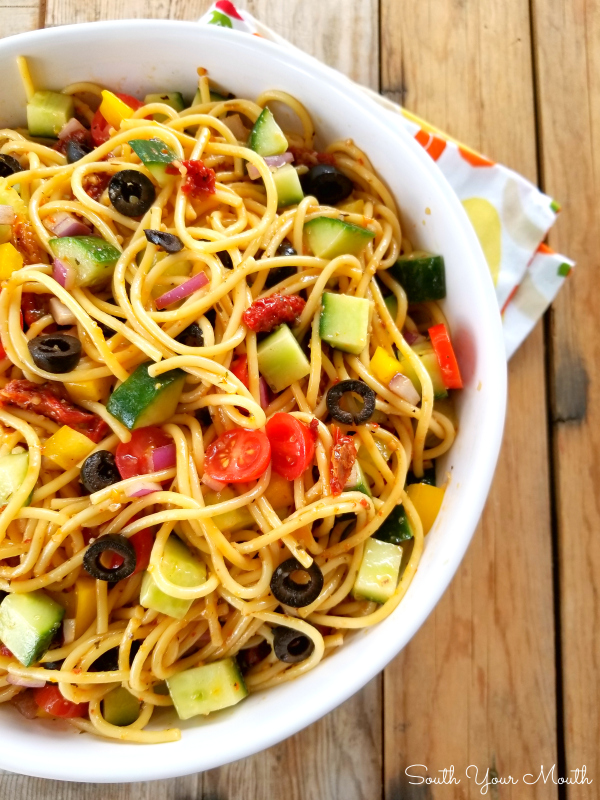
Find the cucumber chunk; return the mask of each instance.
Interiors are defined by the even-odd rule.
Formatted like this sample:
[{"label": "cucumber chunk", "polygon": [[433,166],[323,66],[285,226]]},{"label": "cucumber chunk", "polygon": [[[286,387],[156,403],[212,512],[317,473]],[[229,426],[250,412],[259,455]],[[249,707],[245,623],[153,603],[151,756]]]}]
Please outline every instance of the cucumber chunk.
[{"label": "cucumber chunk", "polygon": [[[229,99],[233,99],[233,95],[226,96],[219,92],[215,91],[211,89],[209,93],[211,102],[223,102]],[[199,88],[196,92],[190,107],[193,107],[202,104],[202,97]]]},{"label": "cucumber chunk", "polygon": [[185,720],[198,715],[207,715],[213,712],[236,704],[246,697],[248,692],[237,663],[232,657],[221,660],[175,674],[166,680],[176,710],[180,719]]},{"label": "cucumber chunk", "polygon": [[355,460],[352,471],[344,487],[344,491],[358,491],[370,497],[373,495],[370,489],[369,484],[365,476],[362,468],[358,460]]},{"label": "cucumber chunk", "polygon": [[297,204],[303,199],[304,195],[296,169],[291,164],[287,164],[277,169],[273,172],[273,176],[278,196],[278,207],[280,208],[291,205]]},{"label": "cucumber chunk", "polygon": [[[221,531],[235,532],[235,531],[254,527],[254,519],[246,506],[216,515],[211,519]],[[208,491],[204,494],[204,503],[208,506],[227,501],[239,495],[230,487],[226,485],[220,492]]]},{"label": "cucumber chunk", "polygon": [[367,229],[338,219],[322,216],[313,219],[305,223],[304,228],[310,248],[316,257],[331,259],[343,254],[358,255],[366,245],[370,239],[374,238],[375,234]]},{"label": "cucumber chunk", "polygon": [[357,599],[365,599],[380,603],[386,602],[393,594],[397,586],[402,556],[402,547],[376,539],[370,538],[366,543],[362,561],[353,588],[353,596]]},{"label": "cucumber chunk", "polygon": [[443,256],[418,253],[413,255],[401,257],[390,269],[390,273],[400,282],[406,292],[409,303],[415,303],[429,301],[440,300],[446,297],[445,267]]},{"label": "cucumber chunk", "polygon": [[248,142],[248,146],[260,155],[264,157],[282,154],[288,149],[288,142],[282,131],[269,108],[265,107],[255,123],[251,131]]},{"label": "cucumber chunk", "polygon": [[395,507],[378,530],[372,535],[378,540],[397,545],[414,537],[408,520],[404,506],[401,504]]},{"label": "cucumber chunk", "polygon": [[310,363],[288,326],[283,324],[260,343],[257,350],[259,370],[272,390],[277,393],[309,374],[310,370]]},{"label": "cucumber chunk", "polygon": [[185,380],[185,372],[180,369],[171,370],[154,378],[149,377],[148,368],[154,362],[147,362],[138,366],[129,378],[113,392],[106,406],[109,412],[131,430],[137,428],[161,424],[170,418],[174,413],[180,398]]},{"label": "cucumber chunk", "polygon": [[128,142],[132,149],[156,180],[160,186],[165,186],[170,179],[174,177],[167,175],[166,170],[167,166],[177,159],[177,154],[166,144],[161,140],[157,138],[153,138],[148,140],[143,140],[133,139]]},{"label": "cucumber chunk", "polygon": [[384,298],[385,304],[393,320],[395,321],[397,316],[398,310],[398,303],[397,298],[393,295],[389,295]]},{"label": "cucumber chunk", "polygon": [[360,354],[367,344],[371,305],[367,299],[344,295],[329,293],[324,293],[322,297],[322,309],[319,324],[319,334],[321,339],[337,349],[356,355]]},{"label": "cucumber chunk", "polygon": [[61,129],[74,115],[74,102],[72,96],[50,91],[40,91],[35,93],[27,105],[27,122],[30,135],[37,137],[57,137]]},{"label": "cucumber chunk", "polygon": [[[206,566],[178,537],[172,534],[168,538],[164,548],[161,564],[161,571],[165,578],[174,584],[183,587],[194,587],[206,582]],[[141,605],[177,619],[183,618],[191,606],[193,600],[172,597],[158,588],[150,572],[145,572],[142,581],[140,596]]]},{"label": "cucumber chunk", "polygon": [[[444,383],[443,378],[437,357],[433,351],[429,351],[418,354],[432,381],[434,395],[434,399],[441,399],[447,397],[448,393]],[[422,395],[422,390],[420,381],[414,369],[407,359],[402,359],[401,363],[401,372],[409,378],[418,392]]]},{"label": "cucumber chunk", "polygon": [[105,720],[110,724],[121,727],[130,725],[138,719],[140,711],[140,701],[131,694],[128,690],[123,687],[119,687],[110,692],[103,700],[103,715]]},{"label": "cucumber chunk", "polygon": [[47,650],[55,634],[59,628],[65,612],[61,606],[41,590],[28,593],[7,595],[0,605],[0,640],[24,666],[29,666],[38,661]]},{"label": "cucumber chunk", "polygon": [[[161,103],[169,106],[179,113],[185,109],[185,103],[182,94],[179,92],[167,92],[165,93],[155,93],[147,94],[144,99],[144,104]],[[163,114],[153,114],[153,121],[162,122],[168,118]]]},{"label": "cucumber chunk", "polygon": [[99,287],[106,283],[113,273],[115,265],[121,254],[119,250],[101,238],[92,236],[80,236],[78,237],[66,237],[49,239],[49,244],[54,255],[58,258],[65,261],[74,268],[76,275],[75,282],[78,287]]},{"label": "cucumber chunk", "polygon": [[28,469],[29,456],[27,452],[21,452],[23,453],[11,454],[0,458],[0,505],[5,504],[12,495],[21,485],[25,479]]}]

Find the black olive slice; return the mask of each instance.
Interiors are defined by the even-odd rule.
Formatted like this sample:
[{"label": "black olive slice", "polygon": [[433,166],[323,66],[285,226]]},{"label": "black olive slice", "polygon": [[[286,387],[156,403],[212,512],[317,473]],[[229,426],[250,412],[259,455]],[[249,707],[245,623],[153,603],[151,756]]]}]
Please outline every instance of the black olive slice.
[{"label": "black olive slice", "polygon": [[335,205],[349,196],[353,189],[353,182],[335,166],[327,164],[318,164],[310,169],[303,177],[301,181],[305,194],[315,196],[321,205]]},{"label": "black olive slice", "polygon": [[297,251],[295,249],[288,241],[284,239],[278,246],[276,252],[277,256],[284,257],[288,257],[297,255]]},{"label": "black olive slice", "polygon": [[[315,561],[307,568],[303,567],[295,558],[290,558],[278,566],[273,574],[270,585],[271,591],[275,598],[285,605],[295,608],[303,607],[311,604],[319,595],[323,586],[324,576]],[[299,583],[292,579],[292,573],[304,573],[308,580],[303,583]]]},{"label": "black olive slice", "polygon": [[306,635],[296,630],[283,626],[279,626],[274,629],[274,651],[277,658],[281,661],[287,663],[298,663],[305,660],[311,655],[314,650],[314,642]]},{"label": "black olive slice", "polygon": [[[369,420],[375,411],[376,398],[376,394],[366,383],[356,380],[344,380],[334,385],[328,390],[326,400],[327,408],[331,416],[337,421],[346,425],[358,425],[363,424]],[[347,393],[355,393],[361,396],[363,400],[363,407],[356,413],[343,410],[340,406],[341,397]]]},{"label": "black olive slice", "polygon": [[116,211],[128,217],[137,217],[143,215],[149,210],[156,198],[156,191],[152,182],[142,173],[136,170],[121,170],[112,177],[108,185],[108,195],[111,202]]},{"label": "black olive slice", "polygon": [[[276,267],[270,270],[267,278],[265,282],[265,287],[270,288],[292,276],[297,274],[297,267],[289,267]],[[294,248],[288,241],[284,239],[277,248],[276,255],[286,257],[297,255],[297,252]]]},{"label": "black olive slice", "polygon": [[[91,544],[86,550],[83,561],[84,568],[93,578],[109,582],[117,582],[130,576],[135,570],[137,560],[134,547],[127,538],[119,534],[111,534],[101,537]],[[101,562],[101,555],[107,551],[123,557],[123,563],[119,566],[112,568],[105,567]]]},{"label": "black olive slice", "polygon": [[233,263],[229,252],[225,250],[226,251],[221,251],[216,253],[222,264],[226,269],[233,269]]},{"label": "black olive slice", "polygon": [[50,661],[41,663],[41,667],[47,670],[60,670],[63,663],[63,659],[58,661]]},{"label": "black olive slice", "polygon": [[74,369],[78,363],[81,355],[81,343],[76,337],[61,333],[40,335],[28,342],[28,347],[33,360],[37,367],[53,374],[60,374],[68,372]]},{"label": "black olive slice", "polygon": [[0,177],[4,178],[23,170],[18,160],[10,155],[4,154],[0,154]]},{"label": "black olive slice", "polygon": [[81,468],[80,475],[80,481],[88,492],[92,493],[100,490],[120,481],[121,477],[117,467],[114,455],[110,451],[102,450],[91,454],[84,462]]},{"label": "black olive slice", "polygon": [[[105,652],[94,661],[89,667],[89,671],[96,672],[118,671],[119,667],[119,647],[114,647]],[[142,645],[142,640],[134,640],[131,644],[129,660],[130,666]]]},{"label": "black olive slice", "polygon": [[184,246],[180,238],[176,235],[161,231],[152,229],[145,229],[144,232],[147,240],[152,243],[160,247],[167,252],[172,253],[176,253],[182,250]]},{"label": "black olive slice", "polygon": [[70,140],[66,146],[66,152],[67,162],[70,164],[75,163],[91,152],[92,152],[92,148],[89,146],[73,140]]},{"label": "black olive slice", "polygon": [[176,337],[176,341],[187,346],[194,347],[203,347],[204,343],[203,332],[197,322],[192,323],[186,328]]}]

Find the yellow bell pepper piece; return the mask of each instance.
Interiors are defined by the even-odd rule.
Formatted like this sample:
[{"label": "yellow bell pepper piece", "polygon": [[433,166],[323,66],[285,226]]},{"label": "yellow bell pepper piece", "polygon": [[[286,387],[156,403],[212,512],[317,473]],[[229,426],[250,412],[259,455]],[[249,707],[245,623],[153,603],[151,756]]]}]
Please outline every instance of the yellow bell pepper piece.
[{"label": "yellow bell pepper piece", "polygon": [[23,265],[23,257],[10,241],[0,245],[0,279],[8,279],[14,271],[21,269]]},{"label": "yellow bell pepper piece", "polygon": [[65,608],[65,619],[74,620],[74,635],[77,640],[87,629],[96,617],[96,581],[91,577],[84,575],[77,579],[72,590],[67,592],[49,592],[53,599]]},{"label": "yellow bell pepper piece", "polygon": [[265,492],[265,497],[275,510],[285,508],[293,504],[294,500],[293,483],[294,482],[287,480],[273,471],[269,485]]},{"label": "yellow bell pepper piece", "polygon": [[76,403],[83,401],[88,401],[97,402],[102,401],[108,394],[111,380],[108,376],[107,378],[98,378],[93,380],[74,382],[66,382],[64,385],[71,399]]},{"label": "yellow bell pepper piece", "polygon": [[388,354],[383,347],[378,346],[370,362],[370,369],[374,376],[386,387],[393,377],[397,374],[402,371],[400,362],[396,359]]},{"label": "yellow bell pepper piece", "polygon": [[414,506],[422,522],[424,535],[430,531],[441,508],[445,490],[442,488],[423,483],[416,483],[410,485],[407,490],[407,494]]},{"label": "yellow bell pepper piece", "polygon": [[120,99],[113,93],[107,90],[102,90],[101,94],[103,99],[99,108],[101,114],[112,127],[118,131],[123,120],[131,117],[135,110]]},{"label": "yellow bell pepper piece", "polygon": [[363,214],[364,210],[364,200],[360,199],[357,199],[338,206],[338,208],[346,212],[351,213]]},{"label": "yellow bell pepper piece", "polygon": [[50,437],[46,442],[43,448],[43,455],[44,455],[66,471],[72,468],[89,455],[96,446],[86,435],[75,430],[70,427],[65,425]]}]

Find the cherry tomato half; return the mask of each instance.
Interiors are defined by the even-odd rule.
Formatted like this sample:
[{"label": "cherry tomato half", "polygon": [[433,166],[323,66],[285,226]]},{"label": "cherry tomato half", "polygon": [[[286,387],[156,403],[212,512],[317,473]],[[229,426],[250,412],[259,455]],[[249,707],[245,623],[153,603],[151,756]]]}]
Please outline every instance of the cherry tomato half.
[{"label": "cherry tomato half", "polygon": [[313,437],[309,428],[289,413],[280,412],[275,414],[267,423],[265,431],[271,446],[272,469],[287,480],[294,480],[302,475],[312,462],[315,448]]},{"label": "cherry tomato half", "polygon": [[143,427],[133,431],[131,439],[128,443],[120,443],[117,448],[115,456],[116,464],[120,474],[123,479],[144,475],[154,471],[152,458],[154,450],[161,447],[172,443],[172,439],[159,428],[155,427]]},{"label": "cherry tomato half", "polygon": [[[98,109],[94,115],[91,124],[91,135],[95,146],[97,147],[105,142],[109,139],[109,131],[111,126],[102,115]],[[114,94],[133,109],[135,111],[144,104],[132,96],[126,94],[115,92]]]},{"label": "cherry tomato half", "polygon": [[268,467],[271,455],[271,449],[269,440],[265,434],[260,431],[241,429],[236,429],[225,432],[207,447],[205,458],[205,472],[212,479],[227,483],[233,483],[246,482],[260,477]]},{"label": "cherry tomato half", "polygon": [[230,370],[241,382],[247,389],[249,386],[249,374],[246,354],[234,359],[230,366]]},{"label": "cherry tomato half", "polygon": [[56,717],[67,718],[83,717],[87,715],[88,705],[87,703],[76,704],[65,699],[62,695],[57,685],[46,685],[45,687],[34,690],[34,698],[37,705],[49,714]]}]

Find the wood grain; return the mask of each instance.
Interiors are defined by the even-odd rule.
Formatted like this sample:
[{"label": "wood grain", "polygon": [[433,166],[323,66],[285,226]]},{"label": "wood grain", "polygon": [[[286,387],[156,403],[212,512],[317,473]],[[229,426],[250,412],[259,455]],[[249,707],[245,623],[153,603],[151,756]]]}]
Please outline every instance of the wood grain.
[{"label": "wood grain", "polygon": [[569,253],[579,265],[552,309],[550,339],[553,424],[561,605],[561,640],[566,764],[568,771],[585,766],[593,785],[571,785],[566,789],[569,800],[600,798],[600,640],[597,634],[600,617],[600,504],[599,500],[600,468],[597,455],[600,444],[600,320],[596,308],[600,229],[597,195],[600,184],[600,9],[596,3],[537,0],[533,3],[537,49],[537,70],[542,174],[545,191],[564,200],[564,209],[550,237],[550,245]]},{"label": "wood grain", "polygon": [[[524,786],[522,776],[556,761],[554,649],[551,570],[550,509],[543,335],[540,325],[510,364],[508,417],[500,465],[482,523],[455,580],[423,629],[386,671],[384,689],[385,792],[389,800],[404,798],[479,798],[481,787],[465,779],[466,768],[475,764],[481,781],[486,771],[520,779],[518,786],[500,786],[498,798],[555,798],[558,790],[552,785]],[[526,0],[483,0],[477,5],[450,0],[415,4],[406,0],[384,0],[382,7],[382,83],[384,91],[427,120],[536,180],[535,128],[528,6]],[[441,777],[439,770],[454,765],[460,785],[410,785],[404,769],[413,764],[427,765],[429,777]],[[425,775],[423,768],[411,772]]]}]

